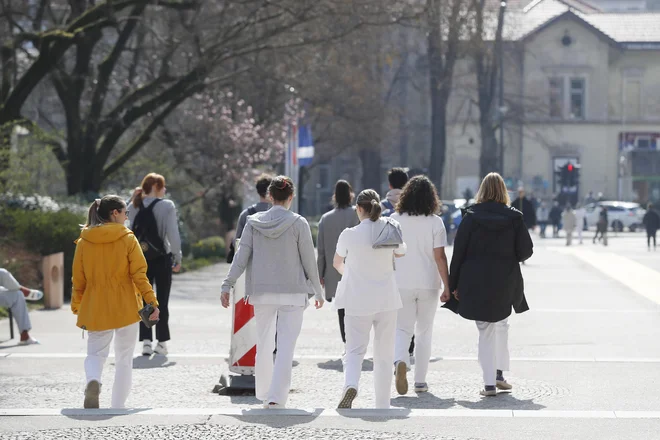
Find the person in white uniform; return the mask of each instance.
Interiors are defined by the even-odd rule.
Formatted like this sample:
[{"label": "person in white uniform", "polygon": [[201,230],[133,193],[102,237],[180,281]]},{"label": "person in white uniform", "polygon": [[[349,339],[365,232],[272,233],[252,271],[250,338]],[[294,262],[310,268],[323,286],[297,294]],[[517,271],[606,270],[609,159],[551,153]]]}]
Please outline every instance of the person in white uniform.
[{"label": "person in white uniform", "polygon": [[409,181],[404,188],[392,218],[398,221],[401,226],[407,248],[406,255],[397,261],[396,279],[404,307],[398,311],[395,353],[396,390],[399,394],[404,395],[408,392],[407,365],[409,356],[408,349],[414,334],[416,342],[416,358],[414,378],[414,392],[428,392],[426,377],[430,360],[434,320],[439,300],[445,302],[449,300],[450,295],[448,287],[448,264],[445,252],[447,244],[447,235],[442,219],[437,215],[440,205],[436,188],[426,176],[416,176]]},{"label": "person in white uniform", "polygon": [[[267,211],[256,213],[248,218],[231,267],[222,285],[222,304],[226,309],[230,304],[230,291],[240,276],[246,271],[246,301],[253,305],[257,330],[257,349],[255,370],[256,388],[256,397],[264,402],[264,408],[285,408],[291,382],[294,349],[302,326],[304,312],[310,298],[314,296],[316,309],[321,308],[324,303],[310,227],[305,218],[289,210],[294,196],[294,184],[288,176],[278,176],[272,180],[268,192],[274,206]],[[272,353],[277,348],[275,360]]]},{"label": "person in white uniform", "polygon": [[[394,272],[394,257],[399,257],[405,254],[405,244],[401,243],[397,248],[374,248],[373,232],[378,227],[382,228],[388,220],[380,217],[382,209],[379,196],[374,190],[364,190],[357,196],[357,213],[361,223],[357,226],[344,230],[338,240],[333,265],[342,276],[336,294],[335,305],[338,309],[345,308],[346,352],[344,362],[345,384],[339,408],[351,408],[353,401],[357,395],[363,360],[366,354],[369,342],[371,329],[374,329],[374,369],[375,407],[381,409],[388,409],[390,405],[390,395],[396,328],[397,312],[402,306],[401,297],[397,287]],[[398,227],[398,222],[390,219],[393,225]]]}]

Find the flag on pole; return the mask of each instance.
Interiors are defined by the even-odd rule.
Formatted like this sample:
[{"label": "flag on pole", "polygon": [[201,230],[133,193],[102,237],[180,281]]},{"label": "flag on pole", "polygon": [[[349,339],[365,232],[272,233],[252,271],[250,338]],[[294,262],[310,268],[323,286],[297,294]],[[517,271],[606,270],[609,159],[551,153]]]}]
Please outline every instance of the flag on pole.
[{"label": "flag on pole", "polygon": [[314,148],[312,134],[310,125],[300,125],[298,136],[298,140],[297,157],[299,166],[308,166],[312,164],[314,157]]}]

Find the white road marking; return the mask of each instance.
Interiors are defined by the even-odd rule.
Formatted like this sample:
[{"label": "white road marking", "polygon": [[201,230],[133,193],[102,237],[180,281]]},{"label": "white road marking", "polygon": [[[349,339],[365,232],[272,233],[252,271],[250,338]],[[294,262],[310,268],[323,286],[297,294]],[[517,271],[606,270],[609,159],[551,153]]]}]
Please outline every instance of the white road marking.
[{"label": "white road marking", "polygon": [[592,250],[581,248],[558,248],[553,251],[574,256],[593,266],[608,277],[617,281],[623,284],[633,291],[645,297],[655,303],[660,305],[660,290],[657,285],[660,285],[660,272],[652,269],[638,262],[611,252],[606,252],[602,251],[598,252]]},{"label": "white road marking", "polygon": [[400,418],[429,417],[497,418],[520,418],[591,419],[660,419],[660,411],[601,411],[539,410],[501,410],[459,409],[392,409],[388,410],[366,409],[339,410],[322,408],[277,410],[256,408],[156,408],[134,409],[77,409],[31,408],[0,409],[0,417],[50,417],[54,416],[77,417],[122,416],[138,415],[145,416],[177,416],[188,415],[261,417],[266,416],[280,417],[284,416],[311,417],[377,417]]}]

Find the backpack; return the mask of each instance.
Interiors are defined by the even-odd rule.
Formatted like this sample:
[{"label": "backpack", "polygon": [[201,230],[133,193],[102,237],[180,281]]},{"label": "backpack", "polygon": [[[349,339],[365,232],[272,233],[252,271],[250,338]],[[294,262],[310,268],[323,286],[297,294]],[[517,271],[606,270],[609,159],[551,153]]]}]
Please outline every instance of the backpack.
[{"label": "backpack", "polygon": [[167,255],[165,248],[163,239],[159,235],[156,219],[153,210],[154,206],[162,199],[156,199],[147,207],[142,203],[133,223],[132,229],[139,242],[144,255],[147,261],[156,259]]},{"label": "backpack", "polygon": [[385,217],[389,217],[395,212],[395,208],[394,207],[390,201],[386,199],[386,200],[382,201],[381,204],[383,208],[383,210],[381,214],[381,216]]},{"label": "backpack", "polygon": [[[232,263],[235,255],[235,245],[233,240],[230,244],[228,254],[227,252],[226,262],[230,264]],[[256,206],[257,205],[251,205],[247,210],[247,215],[248,217],[257,213],[258,212]]]}]

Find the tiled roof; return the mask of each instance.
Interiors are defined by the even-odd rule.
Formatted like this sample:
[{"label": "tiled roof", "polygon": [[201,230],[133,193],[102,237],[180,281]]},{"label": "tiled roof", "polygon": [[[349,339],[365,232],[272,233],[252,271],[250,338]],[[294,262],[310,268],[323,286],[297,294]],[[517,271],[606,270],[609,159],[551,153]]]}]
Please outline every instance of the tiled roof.
[{"label": "tiled roof", "polygon": [[619,43],[660,43],[660,13],[618,13],[584,14],[580,15],[581,18],[607,35]]}]

